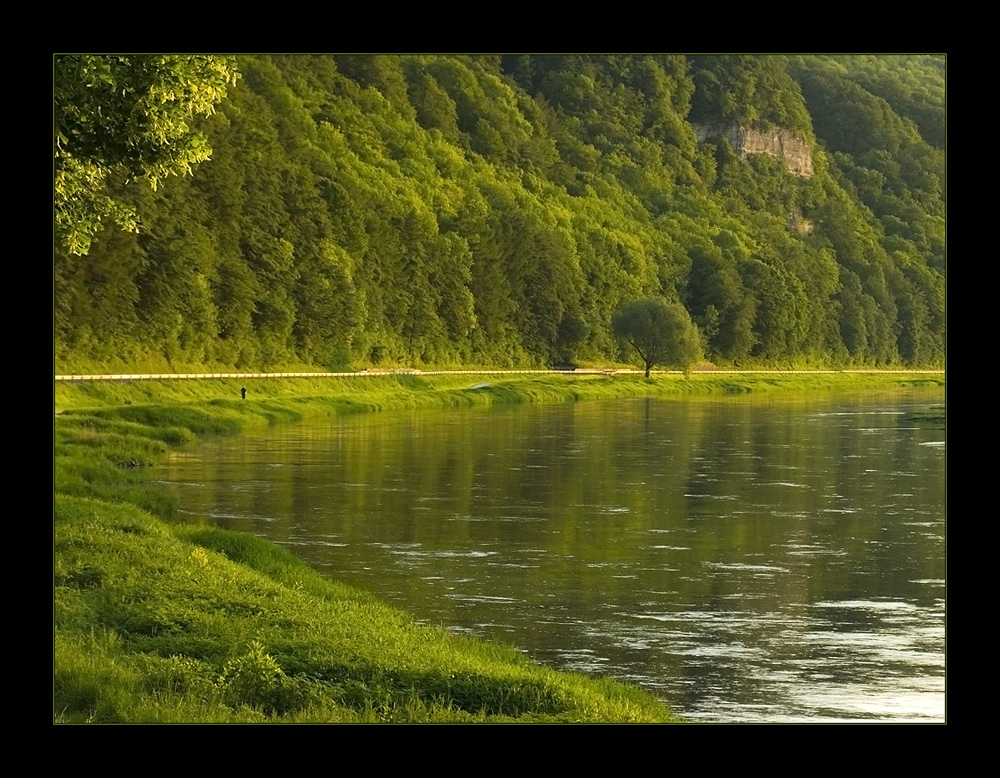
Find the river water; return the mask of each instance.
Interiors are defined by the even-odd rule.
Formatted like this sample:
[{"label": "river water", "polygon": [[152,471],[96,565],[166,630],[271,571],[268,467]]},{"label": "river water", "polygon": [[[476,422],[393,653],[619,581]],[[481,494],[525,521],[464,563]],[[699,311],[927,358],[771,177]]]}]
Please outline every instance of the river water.
[{"label": "river water", "polygon": [[277,428],[258,435],[213,440],[175,455],[165,469],[165,487],[177,494],[189,519],[262,534],[290,548],[320,571],[379,594],[426,622],[512,642],[537,660],[560,668],[613,676],[645,686],[688,720],[717,722],[944,721],[945,713],[946,454],[943,431],[911,421],[910,412],[944,400],[941,390],[898,393],[667,400],[637,399],[486,409],[381,413]]}]

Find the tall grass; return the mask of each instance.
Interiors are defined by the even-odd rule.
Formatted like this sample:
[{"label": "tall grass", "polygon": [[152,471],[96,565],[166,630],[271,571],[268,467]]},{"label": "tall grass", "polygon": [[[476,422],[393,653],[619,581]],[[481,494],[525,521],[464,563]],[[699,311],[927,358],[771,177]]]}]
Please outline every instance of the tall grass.
[{"label": "tall grass", "polygon": [[57,496],[55,532],[55,716],[60,721],[126,722],[145,721],[669,721],[670,715],[654,698],[627,688],[537,666],[511,648],[416,624],[410,617],[365,593],[322,578],[281,548],[255,537],[206,528],[165,525],[137,508],[84,498]]}]

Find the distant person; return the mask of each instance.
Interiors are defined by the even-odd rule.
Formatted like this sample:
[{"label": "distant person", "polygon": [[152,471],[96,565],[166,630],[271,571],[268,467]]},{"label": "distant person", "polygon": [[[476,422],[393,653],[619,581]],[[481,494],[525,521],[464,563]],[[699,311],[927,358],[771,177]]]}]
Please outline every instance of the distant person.
[{"label": "distant person", "polygon": [[244,401],[246,398],[247,390],[245,386],[241,387],[241,396]]}]

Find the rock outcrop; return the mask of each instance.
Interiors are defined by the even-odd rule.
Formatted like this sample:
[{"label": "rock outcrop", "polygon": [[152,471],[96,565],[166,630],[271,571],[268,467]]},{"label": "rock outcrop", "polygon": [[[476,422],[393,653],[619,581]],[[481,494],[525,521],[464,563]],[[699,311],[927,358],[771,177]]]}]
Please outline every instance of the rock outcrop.
[{"label": "rock outcrop", "polygon": [[725,137],[736,152],[743,158],[750,154],[766,154],[782,161],[790,173],[809,179],[814,172],[810,148],[803,139],[789,131],[781,128],[774,128],[764,131],[735,126],[725,127],[702,125],[695,125],[694,129],[699,143],[713,137]]}]

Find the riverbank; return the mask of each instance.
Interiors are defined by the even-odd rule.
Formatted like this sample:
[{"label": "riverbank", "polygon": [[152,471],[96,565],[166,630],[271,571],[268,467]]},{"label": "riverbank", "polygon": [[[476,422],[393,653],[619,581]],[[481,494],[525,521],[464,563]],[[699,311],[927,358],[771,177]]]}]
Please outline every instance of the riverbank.
[{"label": "riverbank", "polygon": [[555,402],[641,394],[678,397],[738,392],[895,388],[942,381],[929,376],[802,377],[664,376],[659,378],[547,376],[512,379],[486,376],[378,376],[344,379],[260,379],[246,383],[248,400],[240,400],[240,380],[57,386],[54,465],[54,609],[55,637],[54,712],[57,721],[149,722],[172,721],[431,721],[670,721],[670,713],[650,696],[629,686],[541,668],[513,649],[414,624],[408,616],[359,591],[321,578],[283,549],[252,536],[170,522],[175,506],[149,482],[149,473],[168,448],[207,434],[234,434],[252,427],[297,419],[385,409],[542,401]]},{"label": "riverbank", "polygon": [[[64,410],[139,405],[209,402],[216,410],[232,400],[232,408],[243,408],[248,417],[262,414],[265,418],[407,408],[539,401],[554,402],[641,395],[669,397],[786,391],[875,390],[946,384],[944,372],[770,372],[748,373],[709,372],[684,375],[676,373],[655,374],[648,380],[637,374],[598,374],[544,373],[513,375],[484,371],[480,373],[402,374],[396,373],[286,378],[210,378],[191,380],[134,380],[55,383],[54,404],[57,415]],[[243,386],[248,389],[247,404],[239,403]]]}]

